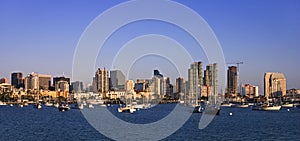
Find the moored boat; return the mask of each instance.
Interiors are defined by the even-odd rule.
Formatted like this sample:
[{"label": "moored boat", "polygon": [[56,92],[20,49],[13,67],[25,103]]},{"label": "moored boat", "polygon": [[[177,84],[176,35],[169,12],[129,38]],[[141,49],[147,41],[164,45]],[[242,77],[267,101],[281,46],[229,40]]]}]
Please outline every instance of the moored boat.
[{"label": "moored boat", "polygon": [[58,107],[59,111],[66,111],[70,110],[70,108],[68,104],[63,104]]},{"label": "moored boat", "polygon": [[293,108],[294,106],[295,105],[291,103],[289,104],[283,104],[282,107],[285,108]]}]

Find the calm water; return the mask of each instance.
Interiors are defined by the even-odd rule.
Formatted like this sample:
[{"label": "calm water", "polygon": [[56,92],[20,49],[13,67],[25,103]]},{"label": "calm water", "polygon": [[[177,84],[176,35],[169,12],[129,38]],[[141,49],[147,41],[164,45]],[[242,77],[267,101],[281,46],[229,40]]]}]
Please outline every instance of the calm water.
[{"label": "calm water", "polygon": [[[289,112],[288,110],[283,108],[279,112],[267,111],[253,111],[249,108],[245,109],[237,108],[223,108],[221,111],[220,116],[216,116],[211,124],[206,128],[202,130],[198,130],[198,124],[201,114],[197,113],[193,114],[185,125],[172,135],[165,139],[166,140],[241,140],[299,140],[300,136],[300,108],[291,108]],[[7,140],[111,140],[102,135],[89,124],[79,110],[75,109],[65,112],[60,112],[55,107],[44,107],[41,109],[36,109],[29,105],[28,107],[20,108],[16,106],[12,107],[6,106],[0,106],[0,141]],[[111,112],[120,118],[126,121],[136,123],[148,123],[156,121],[167,115],[174,106],[174,104],[167,104],[163,105],[159,105],[146,111],[139,111],[133,114],[125,113],[117,113],[116,106],[110,107]],[[231,111],[234,116],[228,116]]]}]

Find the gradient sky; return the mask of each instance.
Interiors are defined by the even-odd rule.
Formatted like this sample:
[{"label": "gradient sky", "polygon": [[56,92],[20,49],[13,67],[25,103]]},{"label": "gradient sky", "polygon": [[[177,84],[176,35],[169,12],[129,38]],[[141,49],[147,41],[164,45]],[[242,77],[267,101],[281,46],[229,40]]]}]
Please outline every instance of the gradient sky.
[{"label": "gradient sky", "polygon": [[[300,1],[296,0],[188,0],[190,1],[181,0],[176,1],[194,10],[206,20],[216,35],[222,47],[227,62],[243,61],[245,63],[240,66],[240,79],[241,83],[248,83],[260,86],[262,93],[263,79],[264,72],[283,72],[287,80],[287,88],[300,88],[300,66],[298,61],[300,50]],[[0,58],[1,62],[0,73],[0,77],[5,77],[10,79],[10,73],[14,71],[20,71],[26,74],[34,71],[43,74],[50,74],[53,76],[59,76],[64,72],[66,76],[72,77],[72,62],[75,49],[81,35],[94,18],[106,10],[122,2],[115,0],[91,0],[87,1],[83,0],[49,0],[45,1],[33,0],[0,0]],[[182,31],[178,30],[173,30],[173,27],[165,23],[154,21],[144,21],[130,24],[117,32],[113,38],[118,39],[118,42],[107,43],[99,55],[96,66],[110,68],[110,66],[105,66],[111,61],[110,57],[119,49],[122,44],[136,36],[153,33],[166,35],[183,42],[187,43],[186,49],[193,53],[195,61],[202,60],[206,66],[208,64],[205,56],[201,50],[195,49],[193,43],[189,41],[189,37],[181,38]],[[147,78],[151,77],[153,68],[158,69],[166,76],[170,76],[173,82],[177,74],[171,63],[160,57],[147,56],[134,64],[130,78]],[[145,63],[150,64],[145,67]],[[87,78],[86,82],[92,78]]]}]

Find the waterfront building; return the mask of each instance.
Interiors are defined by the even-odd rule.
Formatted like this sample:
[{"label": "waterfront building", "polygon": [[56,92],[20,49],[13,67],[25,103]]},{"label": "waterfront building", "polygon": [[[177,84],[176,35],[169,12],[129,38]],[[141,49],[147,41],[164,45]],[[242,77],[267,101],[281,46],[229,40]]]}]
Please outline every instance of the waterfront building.
[{"label": "waterfront building", "polygon": [[25,78],[25,90],[38,90],[36,91],[43,90],[49,90],[50,84],[51,86],[51,75],[42,74],[38,74],[34,72],[31,72],[33,73],[27,75]]},{"label": "waterfront building", "polygon": [[18,89],[22,87],[24,88],[24,81],[23,74],[20,72],[15,72],[11,74],[11,85]]},{"label": "waterfront building", "polygon": [[175,92],[175,97],[180,99],[181,100],[185,100],[185,93],[186,89],[185,91],[186,87],[185,88],[186,84],[186,80],[185,82],[184,78],[178,77],[177,79],[176,77]]},{"label": "waterfront building", "polygon": [[80,93],[84,91],[83,82],[81,81],[76,81],[71,83],[72,91],[74,91],[76,93]]},{"label": "waterfront building", "polygon": [[201,88],[201,97],[205,97],[206,99],[211,96],[212,88],[212,86],[204,85],[202,85]]},{"label": "waterfront building", "polygon": [[266,72],[264,76],[264,95],[266,98],[277,97],[285,96],[286,94],[286,79],[283,73],[275,72]]},{"label": "waterfront building", "polygon": [[229,66],[227,72],[227,93],[230,94],[238,94],[238,70],[236,66]]},{"label": "waterfront building", "polygon": [[110,75],[111,89],[114,90],[124,90],[125,88],[125,77],[123,73],[119,70],[112,70],[110,71]]},{"label": "waterfront building", "polygon": [[185,91],[185,82],[184,78],[178,77],[177,79],[176,77],[175,91],[177,93],[184,93]]},{"label": "waterfront building", "polygon": [[134,92],[134,90],[135,84],[133,80],[128,80],[126,81],[125,90],[128,92]]},{"label": "waterfront building", "polygon": [[56,84],[57,85],[59,81],[67,81],[70,86],[70,78],[68,78],[64,76],[59,76],[61,77],[53,77],[53,87],[56,88]]},{"label": "waterfront building", "polygon": [[69,94],[69,82],[68,81],[60,80],[62,81],[58,81],[56,84],[56,88],[55,89],[57,93],[58,91],[58,97],[61,96],[65,97],[63,98],[68,98]]},{"label": "waterfront building", "polygon": [[109,75],[107,70],[100,68],[98,68],[95,74],[94,81],[93,81],[95,86],[94,90],[95,90],[100,93],[107,93],[105,92],[109,91]]},{"label": "waterfront building", "polygon": [[173,87],[170,83],[170,81],[169,77],[163,77],[162,86],[162,95],[165,96],[173,96],[173,91],[170,89],[173,89]]},{"label": "waterfront building", "polygon": [[218,94],[218,66],[215,62],[214,64],[210,64],[206,66],[206,78],[207,76],[206,80],[207,79],[205,87],[206,86],[211,86],[211,93],[214,94]]},{"label": "waterfront building", "polygon": [[195,62],[191,64],[189,69],[188,70],[188,96],[189,102],[195,103],[191,101],[197,100],[195,99],[199,97],[200,97],[200,89],[203,84],[202,67],[202,62]]},{"label": "waterfront building", "polygon": [[9,82],[10,81],[6,78],[1,78],[0,80],[0,84],[6,83],[7,85]]},{"label": "waterfront building", "polygon": [[11,84],[6,83],[2,83],[1,85],[0,83],[0,94],[7,93],[11,93],[9,92],[13,91],[13,88]]},{"label": "waterfront building", "polygon": [[245,96],[251,99],[255,97],[258,97],[259,95],[258,90],[258,86],[254,86],[249,84],[242,84],[241,87],[241,95],[244,96]]}]

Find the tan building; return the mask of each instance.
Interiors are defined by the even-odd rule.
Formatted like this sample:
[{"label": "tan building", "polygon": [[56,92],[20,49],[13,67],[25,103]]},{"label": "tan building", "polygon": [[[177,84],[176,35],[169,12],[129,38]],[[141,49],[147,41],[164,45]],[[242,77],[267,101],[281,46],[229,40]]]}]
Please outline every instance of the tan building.
[{"label": "tan building", "polygon": [[286,94],[286,79],[283,73],[273,72],[266,72],[264,78],[264,96],[268,98],[272,97],[276,97],[285,96]]},{"label": "tan building", "polygon": [[210,96],[212,91],[212,87],[210,86],[203,85],[202,87],[201,85],[201,97],[209,97]]},{"label": "tan building", "polygon": [[51,75],[39,74],[32,72],[32,73],[27,75],[25,78],[25,90],[48,90],[50,85],[51,85]]},{"label": "tan building", "polygon": [[135,84],[133,80],[127,80],[125,86],[125,90],[129,92],[134,92],[134,86]]},{"label": "tan building", "polygon": [[246,97],[251,98],[258,97],[259,96],[258,91],[258,86],[254,86],[249,84],[242,84],[241,89],[241,95],[244,96],[248,96]]},{"label": "tan building", "polygon": [[107,70],[100,68],[99,67],[95,74],[94,81],[95,84],[94,84],[96,88],[94,89],[97,90],[97,92],[104,93],[108,92],[109,88],[109,74]]}]

